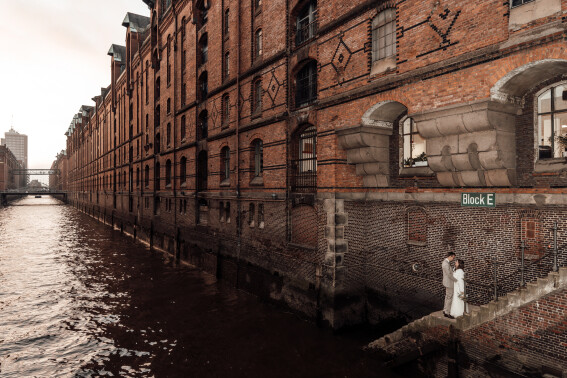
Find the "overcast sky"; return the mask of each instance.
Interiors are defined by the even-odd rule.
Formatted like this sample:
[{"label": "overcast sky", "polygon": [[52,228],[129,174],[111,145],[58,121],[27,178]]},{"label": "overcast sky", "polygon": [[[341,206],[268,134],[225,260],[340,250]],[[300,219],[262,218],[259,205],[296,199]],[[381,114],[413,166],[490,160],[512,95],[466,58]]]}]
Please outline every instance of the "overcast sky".
[{"label": "overcast sky", "polygon": [[100,88],[110,85],[110,58],[107,53],[112,43],[125,45],[125,29],[121,24],[127,12],[149,16],[149,8],[140,0],[0,0],[0,136],[4,138],[4,132],[9,131],[11,124],[16,131],[28,135],[28,168],[49,168],[57,153],[65,148],[65,133],[74,114],[78,112],[81,105],[95,105],[91,98],[100,93]]}]

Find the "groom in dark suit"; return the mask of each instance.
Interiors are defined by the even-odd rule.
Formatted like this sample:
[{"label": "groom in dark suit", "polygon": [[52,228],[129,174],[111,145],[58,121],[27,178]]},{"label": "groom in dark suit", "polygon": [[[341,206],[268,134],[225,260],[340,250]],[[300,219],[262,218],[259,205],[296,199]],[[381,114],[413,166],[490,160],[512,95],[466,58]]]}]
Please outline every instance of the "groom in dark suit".
[{"label": "groom in dark suit", "polygon": [[453,275],[453,270],[451,266],[451,262],[455,259],[455,252],[448,252],[447,257],[443,260],[442,264],[443,278],[443,284],[446,289],[444,305],[443,313],[445,317],[453,319],[450,313],[453,297],[454,287],[454,283],[456,280]]}]

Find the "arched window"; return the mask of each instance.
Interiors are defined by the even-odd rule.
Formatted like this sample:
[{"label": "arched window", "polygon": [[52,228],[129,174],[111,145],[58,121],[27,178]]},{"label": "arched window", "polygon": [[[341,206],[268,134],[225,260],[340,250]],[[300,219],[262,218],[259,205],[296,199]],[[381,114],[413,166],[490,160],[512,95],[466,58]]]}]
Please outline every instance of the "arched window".
[{"label": "arched window", "polygon": [[390,8],[379,13],[372,21],[372,73],[376,73],[395,68],[396,48],[396,14],[395,9]]},{"label": "arched window", "polygon": [[251,158],[252,165],[252,169],[254,174],[254,178],[262,176],[263,172],[263,142],[259,139],[255,139],[252,143],[252,160]]},{"label": "arched window", "polygon": [[418,133],[416,125],[412,118],[407,118],[402,122],[401,132],[403,143],[403,160],[402,164],[404,167],[427,166],[426,145],[426,140]]},{"label": "arched window", "polygon": [[254,44],[254,55],[255,59],[261,58],[262,54],[262,29],[257,29],[255,33]]},{"label": "arched window", "polygon": [[223,95],[222,104],[222,125],[228,125],[230,116],[230,99],[228,94]]},{"label": "arched window", "polygon": [[160,118],[160,105],[157,105],[155,109],[154,120],[154,127],[159,127],[161,121]]},{"label": "arched window", "polygon": [[221,184],[226,184],[230,178],[230,148],[226,146],[222,148],[221,153],[221,165],[220,170]]},{"label": "arched window", "polygon": [[186,36],[186,26],[187,22],[185,17],[183,17],[181,23],[181,34],[182,40],[185,40]]},{"label": "arched window", "polygon": [[200,59],[199,63],[202,65],[208,61],[208,36],[206,33],[200,38],[199,42],[200,54]]},{"label": "arched window", "polygon": [[230,60],[230,53],[227,51],[225,54],[224,58],[223,67],[223,76],[225,80],[229,78],[230,72],[229,64]]},{"label": "arched window", "polygon": [[208,19],[208,8],[205,4],[205,0],[202,0],[197,2],[197,7],[196,5],[197,11],[197,20],[198,28],[202,27],[207,23]]},{"label": "arched window", "polygon": [[160,190],[160,164],[158,161],[155,165],[154,178],[154,186],[155,190]]},{"label": "arched window", "polygon": [[161,133],[157,133],[155,136],[154,145],[154,152],[155,154],[159,154],[161,151],[160,134]]},{"label": "arched window", "polygon": [[199,99],[200,101],[204,101],[207,97],[208,93],[208,76],[207,71],[204,71],[199,77]]},{"label": "arched window", "polygon": [[172,172],[172,164],[170,159],[169,158],[166,162],[166,177],[165,179],[166,187],[170,187],[171,186]]},{"label": "arched window", "polygon": [[307,105],[311,103],[317,99],[317,62],[314,60],[310,60],[304,67],[300,69],[296,76],[296,106],[299,107]]},{"label": "arched window", "polygon": [[261,112],[262,108],[262,83],[261,79],[256,79],[253,83],[252,93],[252,97],[253,113],[257,113]]},{"label": "arched window", "polygon": [[180,129],[181,139],[184,140],[185,140],[186,136],[186,117],[184,114],[181,118],[181,131]]},{"label": "arched window", "polygon": [[180,160],[180,181],[182,185],[186,183],[187,177],[186,171],[187,167],[187,159],[184,157],[183,156]]},{"label": "arched window", "polygon": [[198,122],[197,135],[197,139],[199,140],[204,139],[208,137],[208,114],[207,110],[203,110],[199,115]]},{"label": "arched window", "polygon": [[136,172],[136,187],[139,187],[140,185],[140,169],[141,168],[137,167]]},{"label": "arched window", "polygon": [[160,97],[161,86],[160,83],[160,77],[157,77],[155,81],[155,100],[158,100]]},{"label": "arched window", "polygon": [[229,17],[230,13],[229,9],[227,9],[225,10],[224,19],[224,26],[223,30],[224,36],[225,38],[229,36],[229,32],[230,24]]},{"label": "arched window", "polygon": [[304,125],[293,139],[292,158],[292,191],[312,191],[316,189],[317,181],[317,177],[316,134],[316,128],[312,125]]},{"label": "arched window", "polygon": [[170,114],[171,112],[171,100],[169,97],[167,100],[166,106],[167,114]]},{"label": "arched window", "polygon": [[537,99],[537,113],[538,123],[537,130],[539,151],[538,155],[539,159],[559,158],[567,156],[567,84],[563,83],[549,88],[539,95]]},{"label": "arched window", "polygon": [[307,41],[316,35],[317,28],[317,4],[315,0],[312,0],[302,8],[297,17],[297,21],[296,23],[297,27],[296,32],[296,45],[300,45]]},{"label": "arched window", "polygon": [[171,142],[172,131],[171,130],[171,123],[168,123],[166,129],[166,142],[167,146],[170,146]]},{"label": "arched window", "polygon": [[197,190],[202,191],[207,190],[208,168],[208,159],[207,152],[208,151],[204,150],[199,153],[198,157],[197,168]]}]

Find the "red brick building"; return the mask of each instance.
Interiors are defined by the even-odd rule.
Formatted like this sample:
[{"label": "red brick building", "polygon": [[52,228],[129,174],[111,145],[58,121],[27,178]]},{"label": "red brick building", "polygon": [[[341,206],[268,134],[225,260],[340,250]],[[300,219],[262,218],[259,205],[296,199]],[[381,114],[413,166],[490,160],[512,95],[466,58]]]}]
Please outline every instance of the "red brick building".
[{"label": "red brick building", "polygon": [[[128,13],[123,21],[126,45],[109,47],[112,83],[94,98],[95,106],[82,106],[67,132],[68,186],[75,206],[248,290],[282,302],[336,327],[397,316],[411,319],[442,307],[441,262],[447,250],[466,260],[470,302],[484,304],[492,297],[493,267],[497,267],[497,290],[501,295],[518,287],[521,245],[526,245],[526,275],[531,281],[550,272],[553,253],[551,227],[556,220],[560,231],[566,229],[567,58],[565,54],[565,0],[528,0],[467,2],[457,0],[397,1],[234,0],[148,1],[150,18]],[[495,193],[496,207],[461,207],[461,193]],[[567,233],[559,231],[559,264],[565,265]]]},{"label": "red brick building", "polygon": [[15,175],[12,171],[16,169],[23,169],[22,165],[16,158],[12,152],[5,145],[0,145],[0,191],[25,187],[25,175]]}]

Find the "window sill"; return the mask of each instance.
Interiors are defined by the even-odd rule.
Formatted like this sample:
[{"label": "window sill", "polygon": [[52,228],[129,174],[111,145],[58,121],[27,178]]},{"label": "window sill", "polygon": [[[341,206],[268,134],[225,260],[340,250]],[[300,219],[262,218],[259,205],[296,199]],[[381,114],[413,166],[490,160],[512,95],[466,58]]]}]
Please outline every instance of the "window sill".
[{"label": "window sill", "polygon": [[264,185],[263,178],[262,176],[257,176],[253,178],[250,183],[251,186],[262,186]]},{"label": "window sill", "polygon": [[567,158],[552,158],[550,159],[546,159],[538,160],[535,165],[534,173],[549,173],[558,172],[562,171],[567,170]]},{"label": "window sill", "polygon": [[402,167],[400,170],[399,176],[402,177],[413,177],[418,176],[431,177],[435,175],[435,173],[428,167],[430,166],[415,166],[411,167]]},{"label": "window sill", "polygon": [[397,68],[396,61],[396,57],[394,56],[389,57],[374,61],[372,64],[370,75],[371,77],[386,73],[395,72]]},{"label": "window sill", "polygon": [[220,184],[220,187],[229,187],[230,185],[230,179],[228,178],[223,180],[222,180]]},{"label": "window sill", "polygon": [[251,115],[251,118],[254,119],[260,118],[262,115],[262,110],[260,110],[262,109],[254,111]]},{"label": "window sill", "polygon": [[407,240],[406,244],[409,245],[417,246],[421,246],[423,247],[427,246],[427,242],[416,241],[414,240]]}]

